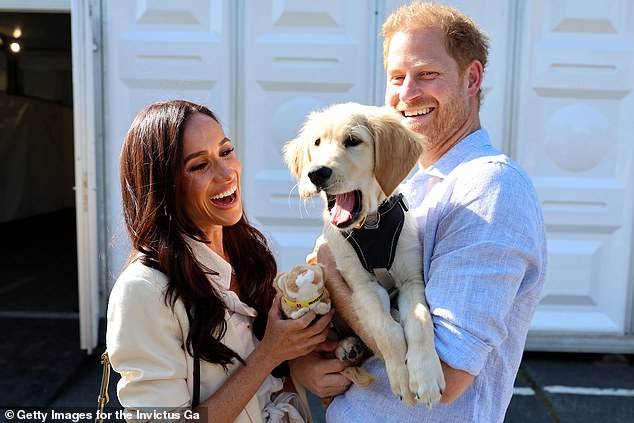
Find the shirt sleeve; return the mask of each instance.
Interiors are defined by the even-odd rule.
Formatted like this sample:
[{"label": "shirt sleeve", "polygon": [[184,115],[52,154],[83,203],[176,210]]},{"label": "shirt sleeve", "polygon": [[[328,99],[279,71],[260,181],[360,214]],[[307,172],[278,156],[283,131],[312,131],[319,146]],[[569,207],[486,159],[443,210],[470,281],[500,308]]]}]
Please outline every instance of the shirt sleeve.
[{"label": "shirt sleeve", "polygon": [[441,360],[452,367],[477,376],[483,367],[491,350],[501,344],[507,337],[507,321],[509,313],[527,275],[539,268],[541,249],[540,232],[542,225],[539,203],[531,183],[520,171],[505,163],[477,163],[478,174],[466,172],[467,177],[457,178],[441,213],[435,235],[435,242],[428,269],[426,294],[434,322],[436,347]]},{"label": "shirt sleeve", "polygon": [[[118,396],[121,404],[128,409],[157,408],[170,410],[179,407],[191,407],[191,399],[187,384],[187,360],[184,348],[185,338],[177,314],[165,303],[163,291],[160,284],[145,275],[128,275],[124,272],[117,282],[110,296],[108,308],[108,322],[106,338],[107,348],[113,369],[122,375],[117,387]],[[177,303],[176,308],[181,304]]]}]

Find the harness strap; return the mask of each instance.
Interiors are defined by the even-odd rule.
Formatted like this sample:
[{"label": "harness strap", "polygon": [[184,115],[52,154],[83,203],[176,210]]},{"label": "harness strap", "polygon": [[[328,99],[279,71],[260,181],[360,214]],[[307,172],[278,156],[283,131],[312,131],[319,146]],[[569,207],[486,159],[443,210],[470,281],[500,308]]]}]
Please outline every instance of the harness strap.
[{"label": "harness strap", "polygon": [[374,274],[382,287],[388,292],[392,309],[397,307],[396,300],[398,289],[394,280],[388,271],[391,267],[395,258],[396,248],[405,220],[405,213],[408,209],[402,194],[400,193],[385,200],[379,207],[377,212],[367,217],[362,227],[352,229],[345,234],[345,238],[353,248],[362,266],[369,272]]},{"label": "harness strap", "polygon": [[367,220],[361,228],[354,228],[344,233],[344,237],[354,249],[363,267],[370,273],[376,268],[390,269],[395,258],[396,248],[405,219],[405,212],[407,208],[402,194],[397,194],[384,201],[378,208],[377,216],[372,218],[372,223]]}]

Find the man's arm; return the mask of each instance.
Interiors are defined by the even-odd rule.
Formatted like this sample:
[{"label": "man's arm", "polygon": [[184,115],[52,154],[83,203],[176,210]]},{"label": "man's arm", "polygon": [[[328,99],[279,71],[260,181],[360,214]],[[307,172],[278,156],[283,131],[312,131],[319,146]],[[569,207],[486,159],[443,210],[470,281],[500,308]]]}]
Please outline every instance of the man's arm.
[{"label": "man's arm", "polygon": [[[333,256],[327,244],[323,243],[318,247],[317,260],[325,266],[324,278],[337,314],[343,318],[350,327],[366,344],[371,350],[378,354],[378,350],[374,341],[362,325],[360,321],[357,317],[352,307],[346,306],[350,304],[350,298],[352,292],[336,268],[336,264]],[[474,376],[462,370],[453,368],[441,361],[441,365],[446,383],[446,387],[442,394],[440,403],[450,403],[454,401],[467,389],[474,379]]]}]

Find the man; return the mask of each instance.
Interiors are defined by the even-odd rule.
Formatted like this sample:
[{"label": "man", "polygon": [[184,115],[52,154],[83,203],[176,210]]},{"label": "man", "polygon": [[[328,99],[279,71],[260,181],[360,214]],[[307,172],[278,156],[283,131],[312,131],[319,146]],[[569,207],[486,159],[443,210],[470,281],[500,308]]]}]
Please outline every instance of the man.
[{"label": "man", "polygon": [[[429,409],[423,405],[412,407],[403,403],[391,392],[383,361],[373,356],[363,364],[366,369],[377,376],[377,381],[369,388],[348,387],[346,381],[335,372],[341,370],[335,360],[326,360],[314,353],[291,362],[292,374],[318,396],[339,394],[327,410],[327,422],[502,422],[512,395],[513,382],[519,366],[529,325],[538,302],[545,275],[546,252],[545,229],[538,199],[529,178],[517,164],[491,146],[487,132],[481,128],[479,118],[480,90],[488,52],[488,40],[472,21],[456,10],[436,4],[414,3],[393,12],[383,25],[384,59],[387,77],[386,102],[402,114],[404,124],[429,138],[429,146],[419,159],[419,170],[401,187],[419,224],[427,300],[433,317],[436,348],[442,363],[446,384],[440,403]],[[345,306],[349,290],[335,268],[334,261],[327,248],[319,248],[319,258],[327,267],[328,284],[336,310],[362,338],[367,338],[354,313]],[[330,350],[333,344],[324,344],[323,351]]]}]

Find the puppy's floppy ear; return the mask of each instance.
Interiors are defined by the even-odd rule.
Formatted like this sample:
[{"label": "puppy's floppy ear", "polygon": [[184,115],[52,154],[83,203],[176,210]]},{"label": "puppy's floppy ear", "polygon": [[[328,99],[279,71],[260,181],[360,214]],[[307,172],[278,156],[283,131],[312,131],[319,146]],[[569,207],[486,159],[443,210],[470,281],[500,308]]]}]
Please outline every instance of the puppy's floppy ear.
[{"label": "puppy's floppy ear", "polygon": [[298,137],[286,143],[283,147],[284,160],[291,173],[291,175],[297,179],[300,179],[302,170],[309,161],[308,143],[304,139],[301,133]]},{"label": "puppy's floppy ear", "polygon": [[393,108],[385,106],[376,109],[368,118],[370,128],[374,136],[375,163],[374,168],[374,175],[382,190],[389,197],[415,165],[423,151],[427,141],[426,137],[413,132],[401,123],[401,118]]},{"label": "puppy's floppy ear", "polygon": [[302,170],[311,160],[309,148],[312,142],[315,142],[311,138],[311,128],[318,124],[318,121],[320,114],[316,112],[311,112],[308,116],[297,137],[284,145],[283,152],[285,162],[290,171],[292,176],[299,180],[301,178]]}]

